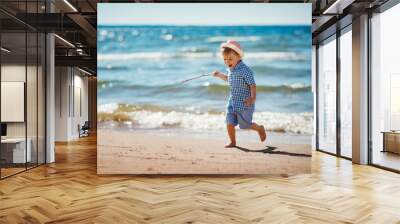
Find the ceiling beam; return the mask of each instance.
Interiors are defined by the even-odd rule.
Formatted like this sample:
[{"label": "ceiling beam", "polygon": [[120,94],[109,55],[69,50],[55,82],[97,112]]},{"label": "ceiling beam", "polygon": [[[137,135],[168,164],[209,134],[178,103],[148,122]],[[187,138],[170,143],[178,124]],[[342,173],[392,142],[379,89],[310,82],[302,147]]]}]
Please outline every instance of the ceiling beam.
[{"label": "ceiling beam", "polygon": [[96,46],[96,38],[97,32],[95,28],[88,22],[88,20],[81,15],[79,14],[75,14],[68,14],[68,17],[72,20],[79,26],[81,27],[84,32],[88,35],[88,39],[87,37],[86,40],[90,45],[91,46]]},{"label": "ceiling beam", "polygon": [[97,60],[95,57],[87,56],[55,56],[55,65],[58,66],[68,66],[85,67],[89,68],[93,71],[96,71],[97,65]]},{"label": "ceiling beam", "polygon": [[345,9],[355,1],[356,0],[336,0],[326,8],[323,12],[323,14],[342,14],[344,10]]}]

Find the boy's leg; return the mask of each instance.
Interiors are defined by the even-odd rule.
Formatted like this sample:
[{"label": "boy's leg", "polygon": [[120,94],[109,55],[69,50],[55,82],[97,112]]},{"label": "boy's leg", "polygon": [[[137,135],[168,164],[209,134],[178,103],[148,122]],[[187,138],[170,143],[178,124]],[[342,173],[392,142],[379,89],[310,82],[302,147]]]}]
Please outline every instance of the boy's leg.
[{"label": "boy's leg", "polygon": [[252,127],[251,125],[250,129],[257,131],[260,137],[260,139],[262,142],[265,141],[266,137],[266,134],[265,129],[263,125],[259,125],[256,123],[252,123]]},{"label": "boy's leg", "polygon": [[254,110],[255,109],[251,108],[238,113],[238,119],[239,127],[243,129],[249,129],[257,131],[260,137],[261,142],[265,141],[266,137],[266,134],[264,126],[260,125],[259,125],[256,123],[252,122],[253,112],[254,114]]},{"label": "boy's leg", "polygon": [[227,124],[227,131],[229,136],[230,142],[229,144],[225,145],[225,148],[234,147],[236,146],[235,128],[235,126],[231,124]]},{"label": "boy's leg", "polygon": [[236,146],[235,127],[238,124],[237,115],[235,112],[233,112],[231,107],[228,107],[227,109],[226,122],[227,126],[227,130],[230,141],[231,142],[227,144],[226,143],[225,148],[233,147]]}]

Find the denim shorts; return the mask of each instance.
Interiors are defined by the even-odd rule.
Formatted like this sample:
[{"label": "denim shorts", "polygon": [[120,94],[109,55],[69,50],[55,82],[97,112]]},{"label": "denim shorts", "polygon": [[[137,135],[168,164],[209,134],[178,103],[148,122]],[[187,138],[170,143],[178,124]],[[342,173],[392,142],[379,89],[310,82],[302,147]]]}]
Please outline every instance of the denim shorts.
[{"label": "denim shorts", "polygon": [[228,106],[226,113],[226,123],[235,126],[239,125],[239,128],[243,129],[247,129],[251,127],[252,125],[252,121],[254,110],[254,108],[252,107],[246,108],[245,110],[238,112],[234,112],[231,106]]}]

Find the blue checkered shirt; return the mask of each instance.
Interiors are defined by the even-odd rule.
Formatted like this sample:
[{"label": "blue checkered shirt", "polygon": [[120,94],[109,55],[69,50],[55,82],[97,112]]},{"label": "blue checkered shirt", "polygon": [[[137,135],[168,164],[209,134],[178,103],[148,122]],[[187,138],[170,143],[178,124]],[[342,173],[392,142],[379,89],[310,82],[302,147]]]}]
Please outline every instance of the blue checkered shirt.
[{"label": "blue checkered shirt", "polygon": [[230,93],[227,108],[231,107],[234,112],[242,111],[248,108],[254,108],[254,104],[248,107],[244,104],[245,99],[251,97],[251,94],[249,85],[255,84],[253,73],[251,69],[240,60],[238,63],[232,70],[228,69],[228,81],[230,88]]}]

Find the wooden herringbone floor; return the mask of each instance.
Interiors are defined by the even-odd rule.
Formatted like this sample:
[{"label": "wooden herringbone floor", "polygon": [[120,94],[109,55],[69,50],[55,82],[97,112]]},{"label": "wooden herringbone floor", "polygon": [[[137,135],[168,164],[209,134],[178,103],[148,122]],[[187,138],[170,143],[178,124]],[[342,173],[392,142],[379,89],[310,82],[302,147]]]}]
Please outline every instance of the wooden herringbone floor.
[{"label": "wooden herringbone floor", "polygon": [[96,138],[90,137],[80,141],[57,145],[56,163],[40,167],[4,180],[0,181],[0,223],[173,223],[323,223],[400,223],[400,175],[371,167],[354,165],[349,161],[333,157],[322,153],[314,152],[312,162],[312,174],[289,177],[263,176],[141,176],[118,175],[100,176],[96,175]]}]

